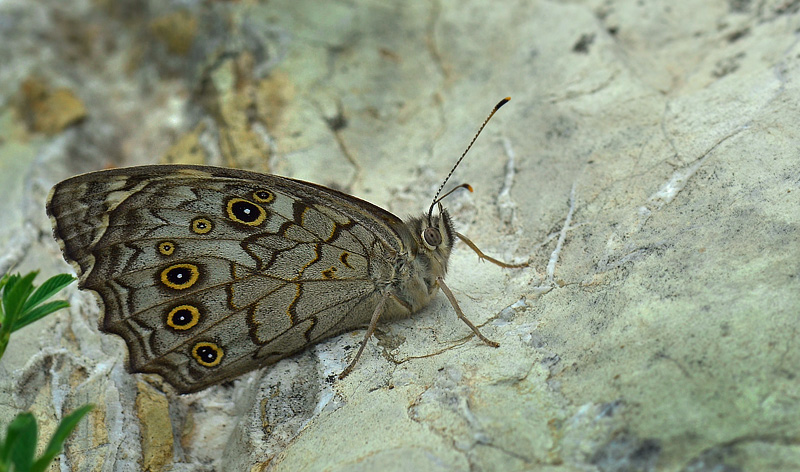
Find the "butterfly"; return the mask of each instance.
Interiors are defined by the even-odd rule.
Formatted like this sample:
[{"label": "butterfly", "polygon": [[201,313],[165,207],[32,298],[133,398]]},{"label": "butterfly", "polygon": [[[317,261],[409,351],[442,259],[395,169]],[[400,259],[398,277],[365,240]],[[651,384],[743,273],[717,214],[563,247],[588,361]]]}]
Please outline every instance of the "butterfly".
[{"label": "butterfly", "polygon": [[[494,346],[464,315],[444,279],[455,238],[463,239],[480,257],[505,267],[523,267],[504,263],[483,254],[473,243],[456,231],[446,209],[439,196],[453,170],[443,182],[427,213],[404,221],[378,206],[334,189],[294,179],[227,168],[187,165],[153,165],[98,171],[69,178],[53,186],[47,201],[47,211],[63,255],[79,275],[79,288],[95,292],[103,311],[100,330],[121,336],[128,346],[130,371],[159,374],[180,393],[195,392],[275,362],[331,336],[368,326],[362,345],[340,378],[350,373],[379,321],[406,318],[422,309],[442,290],[459,316],[484,343]],[[509,98],[500,102],[484,122],[469,147],[492,116]]]}]

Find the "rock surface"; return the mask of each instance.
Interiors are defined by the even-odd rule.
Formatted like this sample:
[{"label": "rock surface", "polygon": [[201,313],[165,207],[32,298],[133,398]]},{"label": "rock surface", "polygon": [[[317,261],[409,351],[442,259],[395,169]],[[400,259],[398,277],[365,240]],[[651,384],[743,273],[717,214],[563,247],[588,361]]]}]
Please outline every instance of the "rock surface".
[{"label": "rock surface", "polygon": [[800,353],[796,337],[800,307],[800,174],[798,112],[800,10],[794,2],[568,2],[521,1],[500,5],[481,1],[325,2],[277,0],[269,2],[3,2],[0,10],[0,113],[0,270],[42,270],[43,277],[68,270],[51,235],[43,203],[52,184],[77,173],[115,166],[171,162],[209,163],[288,175],[345,190],[403,216],[421,212],[493,104],[507,94],[513,98],[495,117],[452,179],[475,187],[445,200],[457,226],[488,254],[505,260],[533,262],[529,269],[504,269],[482,262],[463,243],[456,246],[447,279],[467,316],[501,346],[494,350],[473,338],[442,295],[412,319],[382,325],[349,378],[333,380],[353,355],[364,331],[345,334],[234,382],[178,397],[156,377],[127,374],[122,340],[98,332],[95,298],[72,287],[65,292],[73,307],[15,333],[0,366],[0,424],[27,408],[35,413],[47,437],[64,414],[87,401],[98,405],[68,442],[59,470],[589,470],[800,470]]}]

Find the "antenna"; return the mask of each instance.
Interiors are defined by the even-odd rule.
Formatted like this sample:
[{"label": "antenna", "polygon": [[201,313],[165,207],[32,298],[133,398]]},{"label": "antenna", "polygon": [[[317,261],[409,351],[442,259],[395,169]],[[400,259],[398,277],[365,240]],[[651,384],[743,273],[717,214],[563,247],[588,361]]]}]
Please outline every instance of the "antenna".
[{"label": "antenna", "polygon": [[454,191],[460,188],[467,188],[472,192],[472,188],[467,184],[463,184],[446,193],[445,195],[439,198],[441,192],[445,185],[474,143],[488,122],[498,110],[510,100],[510,97],[506,97],[499,102],[484,121],[470,143],[450,171],[438,189],[435,195],[432,203],[429,209],[428,216],[428,221],[430,225],[432,214],[435,205]]}]

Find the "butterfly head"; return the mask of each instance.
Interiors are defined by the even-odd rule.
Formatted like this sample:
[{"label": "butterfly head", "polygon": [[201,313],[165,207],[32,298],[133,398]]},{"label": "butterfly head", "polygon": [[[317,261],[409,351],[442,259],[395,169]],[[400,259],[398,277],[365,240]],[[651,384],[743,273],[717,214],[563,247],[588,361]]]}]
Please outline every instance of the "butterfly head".
[{"label": "butterfly head", "polygon": [[438,216],[428,215],[427,217],[420,220],[420,231],[419,236],[423,246],[431,251],[444,250],[448,255],[452,246],[454,231],[451,219],[447,211],[440,206],[440,211]]},{"label": "butterfly head", "polygon": [[430,268],[433,274],[444,276],[447,268],[447,264],[454,241],[455,231],[450,217],[447,211],[440,206],[438,215],[426,215],[420,218],[412,218],[410,228],[414,234],[416,242],[415,254],[417,259],[424,262],[424,265]]}]

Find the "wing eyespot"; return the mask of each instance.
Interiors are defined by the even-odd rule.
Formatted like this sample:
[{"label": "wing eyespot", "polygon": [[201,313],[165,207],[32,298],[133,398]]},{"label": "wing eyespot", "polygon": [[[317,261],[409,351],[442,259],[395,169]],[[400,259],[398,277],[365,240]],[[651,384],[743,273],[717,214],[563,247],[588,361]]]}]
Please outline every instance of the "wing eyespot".
[{"label": "wing eyespot", "polygon": [[175,264],[163,269],[160,275],[160,279],[161,283],[170,288],[177,290],[184,290],[193,286],[199,279],[200,275],[200,271],[198,266],[194,264],[184,263],[180,264]]},{"label": "wing eyespot", "polygon": [[157,249],[160,254],[166,256],[170,256],[175,252],[176,246],[173,241],[162,241],[157,245]]},{"label": "wing eyespot", "polygon": [[191,225],[191,231],[197,234],[206,234],[212,231],[213,227],[213,223],[207,218],[200,217],[192,220]]},{"label": "wing eyespot", "polygon": [[167,325],[174,330],[183,331],[189,330],[198,324],[201,316],[200,311],[197,307],[190,305],[180,305],[175,307],[167,314],[166,321]]},{"label": "wing eyespot", "polygon": [[254,200],[258,203],[271,203],[275,198],[275,194],[269,190],[263,189],[258,189],[253,192],[252,196]]},{"label": "wing eyespot", "polygon": [[267,214],[266,210],[262,207],[245,199],[237,198],[231,198],[227,203],[227,214],[230,219],[235,222],[251,226],[258,226],[266,220]]},{"label": "wing eyespot", "polygon": [[205,367],[214,367],[220,364],[224,355],[224,351],[217,344],[210,342],[197,342],[192,348],[191,354],[198,364]]}]

